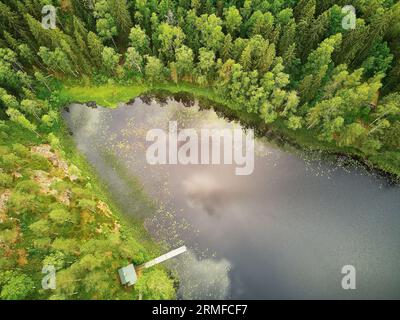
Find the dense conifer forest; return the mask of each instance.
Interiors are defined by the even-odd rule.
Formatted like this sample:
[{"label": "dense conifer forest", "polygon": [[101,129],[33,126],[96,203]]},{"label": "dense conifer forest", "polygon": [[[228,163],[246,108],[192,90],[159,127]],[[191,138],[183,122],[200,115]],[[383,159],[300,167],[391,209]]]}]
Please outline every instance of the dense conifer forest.
[{"label": "dense conifer forest", "polygon": [[[59,110],[75,98],[76,87],[87,88],[86,100],[96,100],[100,90],[133,88],[131,92],[178,86],[195,95],[199,93],[224,104],[227,108],[250,116],[300,145],[354,156],[371,166],[396,177],[400,175],[400,2],[393,0],[351,0],[345,1],[280,0],[0,0],[0,299],[7,299],[138,299],[140,293],[143,299],[175,299],[175,277],[162,266],[145,272],[133,289],[125,289],[120,284],[116,270],[131,261],[139,264],[159,254],[159,248],[149,239],[140,222],[125,222],[91,169],[77,152],[67,135]],[[50,262],[58,267],[56,291],[46,291],[41,288],[42,266]],[[47,19],[52,13],[51,9],[42,10],[46,4],[56,8],[54,25]]]}]

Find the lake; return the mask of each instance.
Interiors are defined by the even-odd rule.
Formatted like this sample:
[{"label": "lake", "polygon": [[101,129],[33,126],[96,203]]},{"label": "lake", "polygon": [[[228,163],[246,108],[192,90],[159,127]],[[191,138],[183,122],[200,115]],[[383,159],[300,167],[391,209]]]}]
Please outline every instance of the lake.
[{"label": "lake", "polygon": [[[254,172],[246,176],[235,175],[235,165],[149,165],[146,160],[146,151],[150,143],[146,141],[146,133],[153,128],[168,130],[168,121],[177,121],[179,128],[210,129],[238,128],[245,131],[239,123],[226,119],[212,109],[200,107],[197,101],[186,101],[171,97],[160,99],[144,96],[113,109],[72,104],[63,114],[78,148],[87,158],[110,189],[115,200],[125,214],[143,220],[147,229],[156,240],[166,243],[172,248],[185,244],[190,251],[167,264],[180,275],[179,297],[185,299],[309,299],[338,299],[400,298],[400,278],[398,274],[400,263],[400,187],[385,180],[342,158],[330,159],[280,146],[266,138],[256,138]],[[139,180],[144,190],[156,203],[157,209],[149,212],[135,198],[137,187],[133,188],[132,181]],[[343,290],[341,283],[344,276],[341,271],[346,264],[356,268],[356,290]]]}]

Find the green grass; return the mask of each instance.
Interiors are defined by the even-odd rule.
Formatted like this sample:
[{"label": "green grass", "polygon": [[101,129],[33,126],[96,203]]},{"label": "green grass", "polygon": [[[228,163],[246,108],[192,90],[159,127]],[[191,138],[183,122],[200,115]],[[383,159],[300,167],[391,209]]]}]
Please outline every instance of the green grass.
[{"label": "green grass", "polygon": [[94,101],[98,104],[105,107],[116,107],[119,103],[123,102],[127,102],[131,99],[147,91],[150,87],[144,85],[139,84],[132,86],[112,85],[90,86],[65,86],[61,92],[61,96],[70,98],[74,102],[78,102],[82,103],[90,101]]},{"label": "green grass", "polygon": [[95,101],[100,106],[113,108],[117,107],[119,103],[125,103],[138,96],[148,91],[155,90],[165,90],[172,93],[185,92],[198,96],[204,97],[219,103],[225,103],[225,100],[221,98],[209,88],[202,88],[186,83],[180,83],[178,84],[170,83],[150,85],[137,83],[133,85],[108,84],[96,86],[90,85],[81,85],[70,83],[63,86],[60,92],[60,96],[64,99],[73,102],[83,103],[91,101]]}]

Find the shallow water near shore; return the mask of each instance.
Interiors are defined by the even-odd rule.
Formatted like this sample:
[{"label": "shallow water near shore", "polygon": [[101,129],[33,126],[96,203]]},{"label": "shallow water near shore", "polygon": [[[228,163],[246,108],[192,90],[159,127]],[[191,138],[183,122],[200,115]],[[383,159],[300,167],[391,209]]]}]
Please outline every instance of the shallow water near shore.
[{"label": "shallow water near shore", "polygon": [[[131,215],[144,220],[146,226],[155,239],[168,244],[171,248],[184,244],[189,248],[188,252],[168,264],[177,273],[180,280],[179,297],[186,299],[212,298],[255,299],[305,298],[324,299],[400,298],[400,278],[397,273],[400,265],[400,187],[368,172],[362,167],[344,166],[340,159],[331,160],[320,159],[314,155],[284,150],[264,138],[256,138],[254,172],[248,176],[235,176],[235,165],[149,165],[146,160],[146,150],[150,143],[145,140],[148,129],[159,128],[168,131],[169,121],[177,121],[179,128],[242,128],[240,124],[224,118],[211,109],[201,108],[196,101],[179,97],[167,97],[161,100],[143,96],[115,109],[93,108],[80,104],[72,104],[63,114],[79,150],[86,156],[110,189],[114,198],[127,216]],[[156,212],[141,204],[129,177],[137,177],[143,188],[155,201]],[[344,265],[353,265],[356,269],[356,290],[343,290],[341,284],[343,276],[341,270]]]}]

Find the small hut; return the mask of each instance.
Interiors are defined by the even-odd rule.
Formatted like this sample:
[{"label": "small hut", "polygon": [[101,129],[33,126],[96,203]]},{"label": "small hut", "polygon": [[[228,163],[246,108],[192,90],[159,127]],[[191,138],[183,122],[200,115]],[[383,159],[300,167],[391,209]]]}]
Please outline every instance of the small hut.
[{"label": "small hut", "polygon": [[126,285],[130,286],[134,285],[137,281],[138,276],[136,270],[148,268],[165,261],[183,253],[187,251],[186,245],[179,248],[171,251],[163,255],[136,267],[132,264],[130,264],[127,266],[119,269],[118,271],[122,285]]},{"label": "small hut", "polygon": [[136,283],[137,279],[137,275],[133,264],[131,264],[127,266],[119,269],[118,271],[120,278],[122,284],[130,286]]}]

